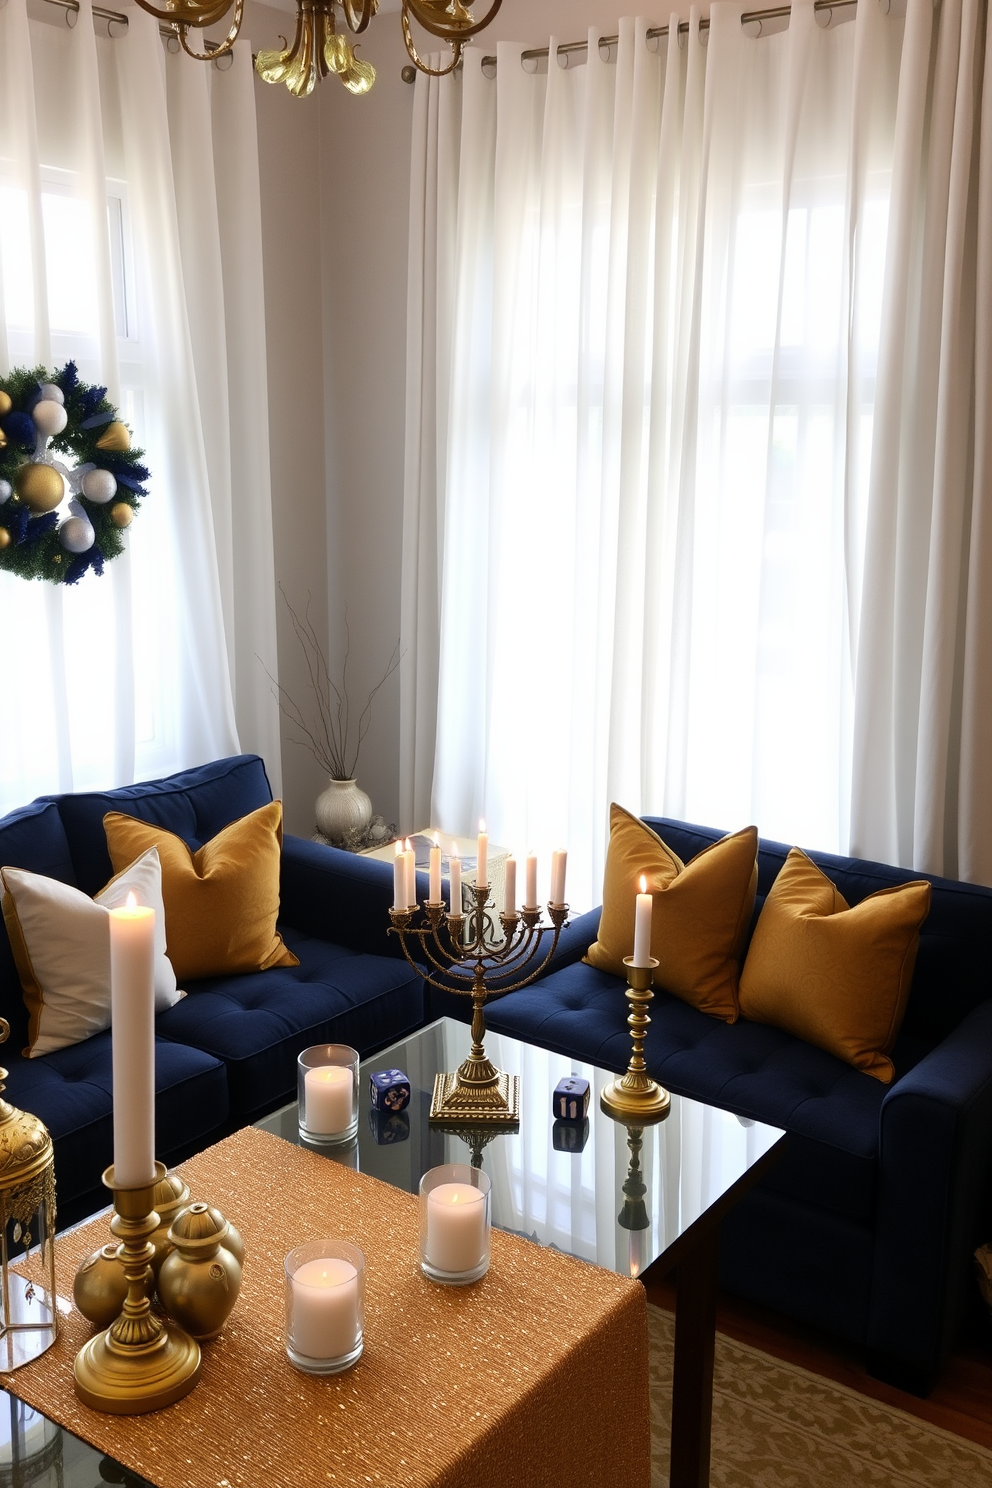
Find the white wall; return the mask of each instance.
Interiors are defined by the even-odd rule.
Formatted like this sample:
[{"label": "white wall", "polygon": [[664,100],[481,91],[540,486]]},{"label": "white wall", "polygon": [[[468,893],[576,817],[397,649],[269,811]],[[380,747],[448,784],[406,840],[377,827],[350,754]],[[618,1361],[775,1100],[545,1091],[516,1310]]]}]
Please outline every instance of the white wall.
[{"label": "white wall", "polygon": [[[299,610],[310,593],[315,621],[324,635],[327,627],[326,486],[323,434],[325,418],[322,317],[319,100],[293,98],[284,87],[267,85],[255,77],[261,186],[264,282],[276,579]],[[307,750],[291,742],[294,731],[283,722],[283,805],[287,830],[306,836],[313,832],[313,802],[327,779]],[[303,663],[281,595],[277,595],[279,678],[294,698],[303,701],[309,693]],[[292,33],[293,17],[284,11],[251,2],[243,31],[256,49],[278,47],[280,34]]]}]

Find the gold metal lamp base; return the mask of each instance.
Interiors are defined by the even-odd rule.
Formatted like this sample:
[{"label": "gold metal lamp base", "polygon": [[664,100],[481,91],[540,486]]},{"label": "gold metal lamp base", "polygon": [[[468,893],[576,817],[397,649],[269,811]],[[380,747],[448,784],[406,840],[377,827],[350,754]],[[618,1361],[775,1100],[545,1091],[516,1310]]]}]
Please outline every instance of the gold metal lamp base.
[{"label": "gold metal lamp base", "polygon": [[154,1282],[151,1266],[156,1247],[150,1242],[160,1223],[153,1206],[155,1185],[165,1177],[165,1166],[157,1162],[154,1182],[137,1189],[116,1186],[112,1167],[104,1171],[103,1182],[113,1191],[115,1212],[110,1228],[121,1243],[118,1253],[129,1286],[122,1312],[111,1327],[87,1342],[75,1357],[74,1369],[76,1396],[94,1410],[115,1414],[143,1414],[171,1405],[191,1391],[200,1378],[201,1360],[199,1345],[177,1326],[167,1325],[150,1309]]},{"label": "gold metal lamp base", "polygon": [[626,996],[632,1008],[627,1020],[631,1032],[633,1050],[627,1072],[609,1085],[600,1095],[600,1106],[606,1114],[625,1123],[641,1126],[656,1123],[668,1115],[671,1100],[669,1092],[648,1076],[643,1055],[643,1044],[650,1021],[646,1010],[653,998],[651,980],[658,963],[653,957],[647,967],[634,967],[631,957],[625,957],[624,964],[627,969],[628,985]]}]

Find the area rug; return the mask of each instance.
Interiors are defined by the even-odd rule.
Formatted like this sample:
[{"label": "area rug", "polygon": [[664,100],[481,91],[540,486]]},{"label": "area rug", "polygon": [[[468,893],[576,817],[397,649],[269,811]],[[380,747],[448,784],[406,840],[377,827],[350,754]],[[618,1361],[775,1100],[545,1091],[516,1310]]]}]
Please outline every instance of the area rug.
[{"label": "area rug", "polygon": [[[719,1334],[716,1347],[710,1488],[988,1488],[992,1482],[992,1453],[916,1418]],[[664,1488],[668,1485],[674,1319],[669,1312],[649,1305],[652,1435],[652,1488]]]}]

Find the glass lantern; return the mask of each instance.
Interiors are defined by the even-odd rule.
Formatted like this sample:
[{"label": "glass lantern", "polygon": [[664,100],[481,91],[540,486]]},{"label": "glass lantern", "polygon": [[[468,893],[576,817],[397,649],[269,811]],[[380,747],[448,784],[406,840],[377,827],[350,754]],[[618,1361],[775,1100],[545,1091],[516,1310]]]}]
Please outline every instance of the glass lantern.
[{"label": "glass lantern", "polygon": [[[54,1243],[56,1216],[53,1143],[46,1127],[37,1117],[17,1109],[0,1096],[0,1370],[10,1371],[32,1361],[49,1348],[57,1336],[58,1318],[56,1300]],[[9,1036],[9,1024],[0,1018],[0,1043]],[[0,1093],[8,1072],[0,1068]]]}]

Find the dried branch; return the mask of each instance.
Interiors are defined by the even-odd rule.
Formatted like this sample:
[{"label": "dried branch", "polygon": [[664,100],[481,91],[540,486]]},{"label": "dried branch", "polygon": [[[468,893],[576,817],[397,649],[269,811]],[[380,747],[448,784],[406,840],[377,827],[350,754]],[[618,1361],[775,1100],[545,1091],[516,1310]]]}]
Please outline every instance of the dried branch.
[{"label": "dried branch", "polygon": [[370,726],[373,701],[381,688],[398,666],[402,655],[399,644],[395,646],[383,675],[370,692],[358,718],[357,739],[351,744],[351,709],[348,691],[348,667],[351,649],[350,628],[345,613],[345,647],[340,686],[332,679],[329,663],[310,613],[311,597],[308,593],[306,606],[302,617],[296,612],[280,583],[280,591],[289,612],[294,632],[303,652],[307,675],[316,706],[314,716],[308,718],[298,704],[262,664],[272,685],[282,714],[303,735],[292,740],[306,747],[332,779],[343,780],[354,777],[362,744]]}]

